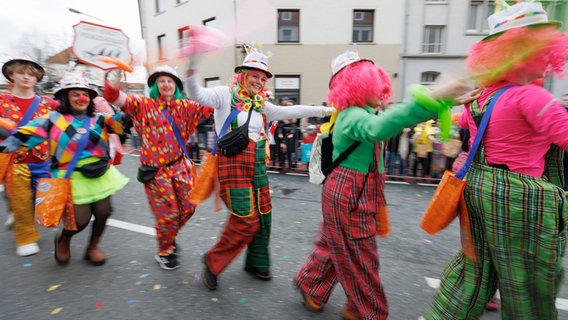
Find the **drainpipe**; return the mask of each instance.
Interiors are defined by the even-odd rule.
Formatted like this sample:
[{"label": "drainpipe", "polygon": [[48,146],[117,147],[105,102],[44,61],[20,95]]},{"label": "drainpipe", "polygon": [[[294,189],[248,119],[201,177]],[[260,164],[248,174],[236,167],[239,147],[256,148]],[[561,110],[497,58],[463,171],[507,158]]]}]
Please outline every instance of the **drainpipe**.
[{"label": "drainpipe", "polygon": [[402,54],[403,56],[401,60],[402,65],[401,68],[401,77],[400,82],[401,80],[400,91],[400,101],[405,99],[407,71],[408,40],[409,24],[409,9],[410,3],[409,5],[410,0],[405,0],[404,17],[403,39],[402,50]]}]

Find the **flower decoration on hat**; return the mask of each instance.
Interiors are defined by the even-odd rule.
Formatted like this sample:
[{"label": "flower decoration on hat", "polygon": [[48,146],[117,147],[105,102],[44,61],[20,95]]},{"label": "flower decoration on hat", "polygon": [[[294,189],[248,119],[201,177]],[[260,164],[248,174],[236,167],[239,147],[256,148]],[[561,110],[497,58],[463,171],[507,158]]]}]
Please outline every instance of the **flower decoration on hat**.
[{"label": "flower decoration on hat", "polygon": [[265,54],[262,51],[262,44],[258,44],[256,47],[253,45],[244,43],[242,46],[246,53],[247,53],[241,65],[235,68],[235,73],[245,72],[247,70],[258,70],[262,71],[266,74],[268,78],[272,78],[272,73],[268,69],[268,58],[272,56],[270,51]]}]

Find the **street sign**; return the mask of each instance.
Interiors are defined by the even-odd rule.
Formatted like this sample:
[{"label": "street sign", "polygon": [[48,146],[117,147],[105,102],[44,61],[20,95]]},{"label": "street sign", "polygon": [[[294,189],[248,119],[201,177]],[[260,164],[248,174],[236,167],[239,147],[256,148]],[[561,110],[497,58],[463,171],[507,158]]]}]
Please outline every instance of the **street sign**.
[{"label": "street sign", "polygon": [[107,63],[105,59],[100,59],[100,57],[108,57],[118,59],[130,65],[132,64],[132,54],[129,47],[129,38],[119,29],[83,21],[73,26],[75,34],[72,51],[75,56],[80,62],[97,67],[104,70],[117,69],[117,64]]}]

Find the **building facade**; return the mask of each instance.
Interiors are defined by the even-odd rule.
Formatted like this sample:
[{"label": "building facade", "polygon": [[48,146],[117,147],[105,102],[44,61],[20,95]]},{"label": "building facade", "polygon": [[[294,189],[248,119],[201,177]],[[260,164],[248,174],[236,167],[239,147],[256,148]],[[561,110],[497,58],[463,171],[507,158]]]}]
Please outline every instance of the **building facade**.
[{"label": "building facade", "polygon": [[245,53],[242,47],[243,43],[253,44],[269,55],[269,67],[274,76],[268,84],[278,101],[280,97],[286,96],[301,104],[320,104],[326,100],[331,71],[330,65],[333,58],[346,50],[355,48],[364,57],[372,59],[391,74],[395,93],[399,92],[401,42],[403,38],[404,1],[383,0],[353,0],[349,1],[331,0],[219,0],[213,1],[171,0],[139,1],[143,37],[146,41],[148,67],[149,71],[159,65],[166,64],[177,67],[179,75],[183,75],[189,62],[180,55],[180,48],[188,33],[188,27],[192,25],[206,25],[220,29],[231,39],[225,50],[205,55],[199,65],[199,74],[205,87],[228,83],[235,67],[241,63]]},{"label": "building facade", "polygon": [[[330,61],[345,50],[356,48],[362,57],[370,58],[390,73],[393,84],[393,102],[407,97],[407,87],[413,83],[429,84],[440,80],[440,75],[465,76],[464,67],[469,48],[488,34],[487,17],[494,12],[494,0],[347,0],[224,0],[206,1],[184,0],[139,0],[142,34],[146,42],[149,73],[157,65],[167,64],[177,68],[182,77],[189,62],[180,55],[180,49],[191,25],[204,25],[220,29],[230,38],[226,48],[215,53],[205,55],[199,65],[199,74],[205,87],[228,83],[235,67],[240,64],[244,56],[243,43],[254,44],[270,55],[269,64],[274,77],[268,84],[278,100],[285,95],[302,104],[321,104],[326,99],[330,74]],[[542,0],[551,20],[561,20],[565,29],[567,24],[567,0]],[[547,79],[546,87],[558,97],[568,91],[568,80]]]},{"label": "building facade", "polygon": [[[405,89],[409,84],[416,83],[429,84],[440,79],[440,75],[464,76],[465,59],[472,44],[481,40],[488,34],[489,30],[487,19],[494,11],[494,0],[405,0],[405,11],[404,34],[402,44],[403,49],[401,55],[401,97],[406,95]],[[567,19],[567,0],[542,0],[541,3],[549,15],[549,19],[562,21],[564,30],[566,29]],[[544,85],[554,94],[559,97],[568,91],[568,81],[549,78]],[[511,5],[515,1],[509,1]]]}]

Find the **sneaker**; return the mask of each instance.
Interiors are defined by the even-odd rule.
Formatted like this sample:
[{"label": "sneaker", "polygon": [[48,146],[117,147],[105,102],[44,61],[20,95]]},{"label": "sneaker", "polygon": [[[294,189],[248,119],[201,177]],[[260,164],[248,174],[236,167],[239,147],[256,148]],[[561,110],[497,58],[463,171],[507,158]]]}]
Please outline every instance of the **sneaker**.
[{"label": "sneaker", "polygon": [[11,229],[13,225],[14,221],[13,215],[14,214],[10,213],[7,218],[7,219],[4,224],[7,229]]},{"label": "sneaker", "polygon": [[212,273],[209,268],[206,262],[205,261],[205,256],[203,256],[203,261],[204,267],[202,273],[202,281],[205,286],[210,290],[216,290],[217,288],[217,276]]},{"label": "sneaker", "polygon": [[175,254],[171,254],[166,256],[161,256],[157,254],[155,256],[155,260],[159,263],[160,267],[165,270],[173,270],[179,268],[179,264],[177,260],[177,256]]},{"label": "sneaker", "polygon": [[256,268],[246,265],[245,264],[244,270],[249,273],[254,275],[257,278],[264,281],[268,281],[272,279],[272,274],[269,272],[261,272],[256,269]]},{"label": "sneaker", "polygon": [[18,246],[17,245],[16,253],[17,255],[22,257],[29,256],[36,254],[40,252],[40,249],[37,243],[32,243],[24,245]]}]

